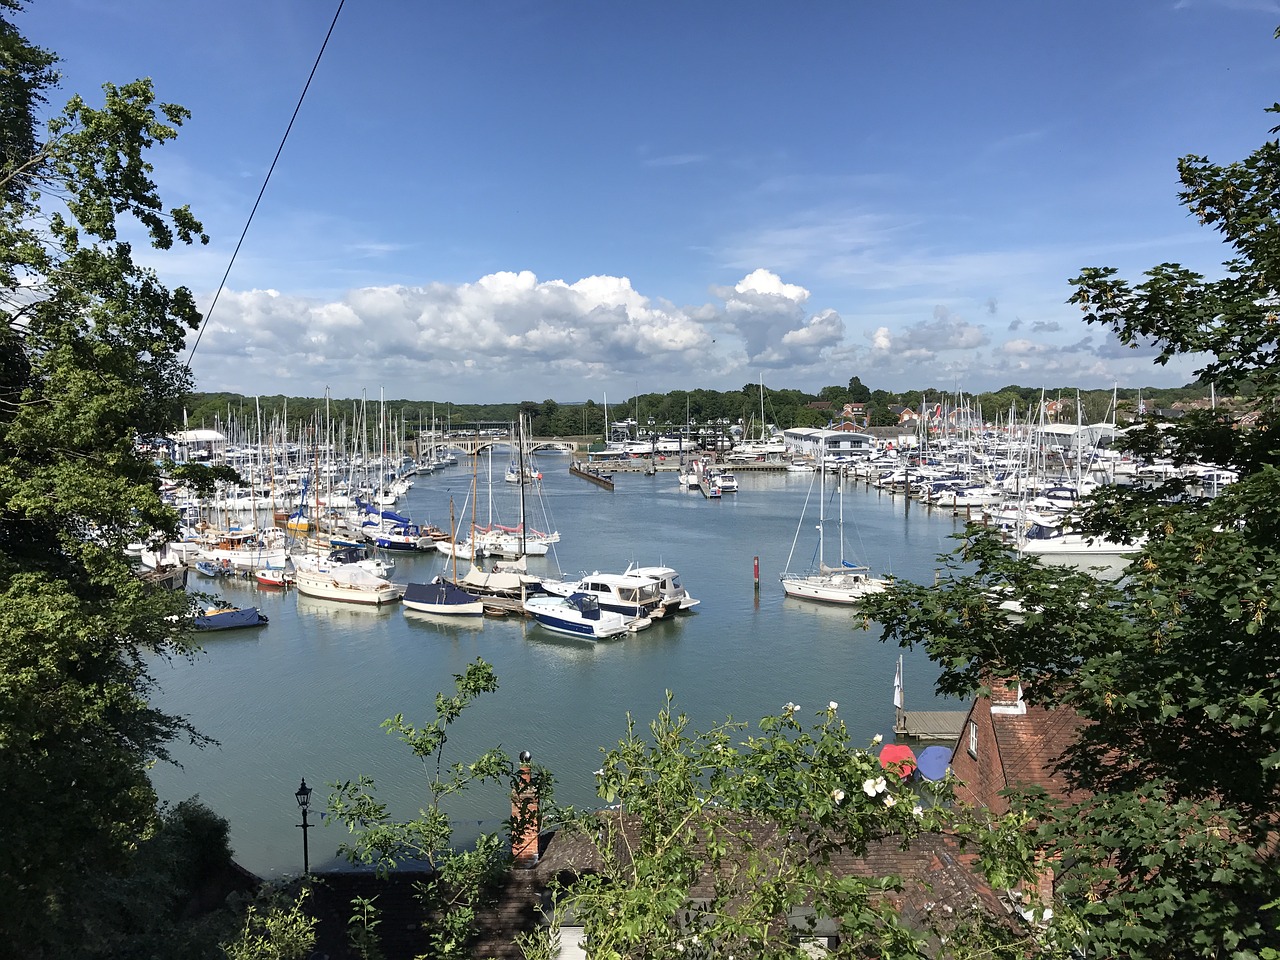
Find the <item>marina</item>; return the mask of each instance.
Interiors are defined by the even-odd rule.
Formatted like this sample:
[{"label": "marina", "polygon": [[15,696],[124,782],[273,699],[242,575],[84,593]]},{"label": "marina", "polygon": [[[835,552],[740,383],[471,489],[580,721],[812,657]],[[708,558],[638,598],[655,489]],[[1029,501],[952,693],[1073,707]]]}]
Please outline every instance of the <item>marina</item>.
[{"label": "marina", "polygon": [[[209,635],[195,660],[152,664],[161,688],[158,706],[185,715],[218,745],[202,750],[175,744],[179,767],[160,765],[152,773],[158,791],[172,803],[196,794],[229,821],[238,862],[263,877],[298,871],[302,863],[293,792],[301,776],[318,788],[368,774],[394,813],[411,816],[422,800],[423,768],[379,725],[398,712],[417,724],[431,719],[436,692],[452,692],[453,678],[479,657],[494,665],[501,688],[473,705],[451,730],[445,762],[463,761],[498,743],[513,756],[526,748],[555,775],[557,803],[596,804],[592,772],[634,719],[640,733],[663,706],[667,690],[698,731],[731,718],[749,725],[794,701],[809,718],[834,701],[855,738],[894,737],[893,685],[899,650],[879,642],[879,629],[850,608],[787,598],[779,580],[813,474],[736,468],[740,489],[735,495],[712,499],[680,485],[675,470],[620,472],[611,491],[571,476],[566,455],[539,454],[542,482],[529,496],[531,521],[561,532],[548,555],[527,558],[529,573],[576,581],[593,572],[655,567],[682,581],[674,608],[687,599],[688,609],[655,619],[647,629],[596,641],[549,631],[508,603],[509,615],[450,617],[406,608],[402,603],[355,604],[260,586],[251,577],[189,578],[189,589],[220,594],[236,606],[256,605],[270,621],[266,628]],[[962,522],[951,514],[846,479],[844,489],[845,535],[853,552],[877,572],[932,583],[938,553],[949,551]],[[473,471],[465,462],[418,478],[395,508],[415,523],[448,526],[451,498],[462,503],[471,488]],[[508,812],[502,788],[465,794],[451,809],[459,842],[496,826]],[[912,710],[955,711],[966,704],[933,698],[934,669],[923,650],[906,652],[903,670]],[[397,553],[394,584],[425,583],[452,570],[452,559],[434,551]],[[344,836],[324,827],[312,831],[312,863],[330,863]],[[499,522],[516,518],[515,485],[498,484],[492,493]]]}]

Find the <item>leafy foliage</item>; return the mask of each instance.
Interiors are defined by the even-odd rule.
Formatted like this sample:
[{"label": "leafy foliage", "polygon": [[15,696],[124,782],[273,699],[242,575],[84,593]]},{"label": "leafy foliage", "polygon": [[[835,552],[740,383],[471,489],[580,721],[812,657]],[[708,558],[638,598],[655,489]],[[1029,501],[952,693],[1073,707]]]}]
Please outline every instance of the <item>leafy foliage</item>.
[{"label": "leafy foliage", "polygon": [[0,798],[12,819],[0,857],[0,927],[23,956],[39,956],[85,939],[84,886],[128,870],[134,849],[153,826],[157,808],[146,770],[175,736],[196,737],[184,722],[150,707],[147,656],[190,649],[164,618],[185,608],[185,599],[151,590],[132,574],[122,548],[127,542],[173,531],[177,516],[160,501],[155,467],[134,451],[135,437],[167,432],[189,376],[177,358],[185,332],[199,319],[188,290],[164,288],[153,271],[134,262],[133,240],[162,249],[204,239],[189,210],[162,208],[145,153],[173,137],[186,112],[156,101],[149,81],[104,87],[104,105],[96,109],[78,96],[50,120],[41,141],[35,114],[53,80],[53,55],[26,44],[8,19],[0,19],[6,70],[0,73],[0,139],[3,143],[0,207],[0,290],[5,318],[0,327],[0,633],[6,638],[0,656]]},{"label": "leafy foliage", "polygon": [[978,911],[947,915],[940,909],[934,925],[913,929],[902,924],[889,896],[902,888],[901,877],[864,875],[848,869],[848,862],[881,841],[906,849],[923,833],[968,828],[961,816],[945,807],[950,785],[913,784],[883,770],[875,754],[852,744],[834,702],[818,714],[817,724],[806,730],[794,703],[760,721],[758,733],[745,735],[745,725],[728,721],[704,733],[689,732],[687,717],[674,713],[671,696],[649,730],[650,740],[639,735],[633,722],[596,774],[598,795],[609,807],[603,811],[567,812],[563,829],[589,842],[599,863],[562,891],[556,908],[584,926],[593,957],[658,958],[684,956],[800,957],[808,955],[802,940],[824,925],[824,937],[835,931],[839,939],[832,956],[935,956],[929,937],[945,936],[950,955],[1012,955],[1026,946],[1019,936]]},{"label": "leafy foliage", "polygon": [[[448,798],[482,783],[504,783],[515,790],[519,772],[501,748],[492,748],[470,762],[444,763],[450,727],[480,695],[497,691],[498,680],[490,664],[478,659],[463,674],[455,675],[455,694],[437,693],[434,718],[421,726],[410,724],[400,714],[384,722],[384,728],[405,742],[427,771],[426,802],[415,817],[404,821],[393,820],[384,801],[377,799],[374,782],[366,776],[336,785],[328,804],[329,814],[345,825],[356,840],[341,850],[352,862],[374,865],[381,876],[405,864],[418,864],[431,869],[431,877],[416,887],[433,920],[427,935],[430,957],[457,958],[468,956],[477,909],[490,900],[492,888],[511,863],[506,834],[485,833],[469,849],[455,849],[447,808]],[[368,904],[359,914],[362,950],[373,946],[372,910]],[[549,800],[552,783],[544,771],[533,771],[535,790]],[[507,824],[513,832],[522,831],[532,813],[524,808]]]},{"label": "leafy foliage", "polygon": [[943,671],[938,688],[954,694],[979,689],[989,676],[1019,676],[1028,703],[1075,709],[1087,722],[1061,764],[1074,793],[1068,798],[1014,795],[1045,862],[1060,865],[1055,924],[1062,937],[1098,955],[1254,957],[1280,942],[1274,911],[1262,909],[1280,895],[1275,829],[1280,817],[1280,460],[1276,421],[1280,388],[1280,230],[1280,145],[1272,140],[1240,162],[1220,167],[1197,155],[1180,161],[1181,201],[1202,223],[1216,228],[1231,251],[1221,278],[1209,279],[1177,264],[1159,264],[1133,284],[1109,268],[1086,268],[1072,282],[1086,321],[1108,327],[1125,344],[1157,344],[1161,363],[1183,354],[1203,357],[1200,380],[1253,398],[1255,421],[1247,426],[1214,411],[1187,418],[1171,431],[1140,430],[1129,437],[1132,450],[1168,453],[1180,464],[1206,459],[1239,471],[1241,479],[1208,503],[1190,500],[1178,481],[1152,491],[1116,487],[1092,499],[1083,527],[1093,533],[1143,542],[1123,581],[1110,585],[1013,558],[990,533],[969,529],[938,588],[903,584],[870,602],[867,613],[884,624],[884,635],[906,645],[924,644]]}]

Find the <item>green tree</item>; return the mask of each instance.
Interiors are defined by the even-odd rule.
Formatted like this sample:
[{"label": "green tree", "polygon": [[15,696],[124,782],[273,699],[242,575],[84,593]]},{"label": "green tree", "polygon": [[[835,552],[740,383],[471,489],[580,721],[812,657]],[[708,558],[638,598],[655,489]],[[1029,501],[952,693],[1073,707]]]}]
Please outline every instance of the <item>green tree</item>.
[{"label": "green tree", "polygon": [[156,101],[149,81],[106,87],[101,108],[75,96],[38,137],[36,112],[53,80],[53,55],[25,43],[10,20],[19,3],[0,0],[0,41],[7,69],[0,71],[0,121],[4,140],[0,275],[7,319],[0,326],[0,637],[0,799],[11,818],[0,854],[0,925],[9,948],[26,957],[58,953],[86,939],[85,885],[129,870],[132,852],[156,819],[156,802],[146,771],[175,736],[196,736],[183,721],[149,706],[148,654],[185,652],[185,640],[165,617],[183,609],[185,598],[151,591],[131,572],[122,549],[127,542],[174,531],[177,516],[160,501],[155,466],[135,452],[135,438],[169,433],[189,379],[177,355],[199,316],[187,289],[166,290],[154,272],[135,263],[129,236],[161,249],[205,239],[187,208],[165,209],[151,180],[146,151],[171,139],[187,112]]},{"label": "green tree", "polygon": [[860,402],[864,403],[869,402],[872,398],[872,392],[870,388],[864,385],[859,376],[855,376],[850,379],[847,391],[849,399],[854,402]]},{"label": "green tree", "polygon": [[[444,761],[450,728],[478,696],[497,691],[498,680],[490,664],[478,659],[455,677],[454,695],[436,694],[435,718],[418,727],[406,722],[400,714],[383,723],[387,732],[400,736],[426,770],[426,801],[416,817],[403,821],[392,819],[386,804],[377,798],[375,782],[365,776],[336,785],[328,805],[330,815],[347,827],[354,840],[341,850],[354,863],[373,865],[381,876],[409,861],[424,864],[433,870],[433,878],[418,885],[418,892],[434,920],[425,938],[429,949],[422,955],[439,958],[467,958],[477,910],[492,899],[493,886],[511,864],[506,833],[483,833],[469,849],[456,849],[447,809],[448,799],[467,789],[485,783],[503,783],[516,790],[518,771],[501,748],[489,749],[469,763]],[[534,788],[549,802],[551,798],[551,780],[542,770],[532,770]],[[365,946],[371,945],[370,913],[366,902],[358,912]],[[533,814],[522,808],[508,825],[511,832],[520,833]]]},{"label": "green tree", "polygon": [[884,840],[904,850],[926,833],[965,828],[962,816],[947,808],[948,784],[915,784],[884,770],[874,753],[853,743],[834,702],[817,713],[817,722],[807,728],[795,703],[762,720],[754,734],[741,723],[726,722],[703,733],[691,732],[686,716],[675,713],[670,696],[645,738],[629,719],[627,733],[596,773],[598,794],[607,809],[567,814],[562,830],[595,850],[580,876],[557,896],[558,916],[571,915],[582,925],[593,956],[603,958],[727,957],[796,958],[810,956],[801,940],[823,922],[832,924],[840,939],[831,956],[934,957],[937,942],[947,943],[946,956],[1018,956],[1029,942],[980,912],[938,910],[929,926],[910,928],[884,902],[884,893],[900,888],[900,877],[857,874],[836,867]]},{"label": "green tree", "polygon": [[1018,676],[1028,703],[1073,708],[1087,721],[1063,767],[1077,794],[1068,800],[1022,795],[1034,841],[1047,861],[1071,865],[1060,878],[1054,923],[1088,955],[1253,957],[1280,944],[1275,911],[1262,908],[1280,897],[1274,830],[1280,814],[1280,428],[1280,310],[1280,144],[1272,139],[1243,161],[1221,166],[1195,155],[1180,160],[1181,202],[1198,220],[1216,230],[1232,253],[1221,279],[1210,279],[1173,263],[1159,264],[1136,283],[1120,279],[1111,268],[1087,268],[1071,282],[1087,322],[1108,327],[1123,344],[1156,344],[1161,365],[1181,355],[1205,357],[1197,376],[1227,391],[1256,390],[1257,424],[1250,430],[1213,411],[1185,418],[1166,434],[1152,428],[1130,435],[1129,446],[1138,451],[1167,446],[1177,461],[1211,460],[1239,471],[1240,480],[1208,503],[1190,501],[1176,480],[1155,491],[1115,487],[1093,498],[1083,528],[1114,538],[1143,538],[1143,548],[1122,582],[1102,584],[1083,574],[1051,573],[1030,560],[1016,559],[988,533],[970,529],[943,582],[928,588],[903,583],[868,606],[888,637],[906,645],[925,644],[942,671],[940,690],[968,693],[993,676]]}]

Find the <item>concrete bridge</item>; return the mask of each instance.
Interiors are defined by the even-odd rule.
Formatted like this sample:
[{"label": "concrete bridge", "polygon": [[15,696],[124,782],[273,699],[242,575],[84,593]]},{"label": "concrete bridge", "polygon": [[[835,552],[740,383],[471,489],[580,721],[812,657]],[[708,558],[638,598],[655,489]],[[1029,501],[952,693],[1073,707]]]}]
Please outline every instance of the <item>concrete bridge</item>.
[{"label": "concrete bridge", "polygon": [[[514,435],[508,433],[500,435],[486,434],[447,438],[443,442],[436,440],[418,440],[419,448],[432,444],[456,450],[471,456],[490,448],[514,449],[517,441]],[[570,454],[586,451],[591,444],[598,441],[598,437],[594,435],[575,437],[526,438],[525,442],[533,453],[542,450],[558,450]]]}]

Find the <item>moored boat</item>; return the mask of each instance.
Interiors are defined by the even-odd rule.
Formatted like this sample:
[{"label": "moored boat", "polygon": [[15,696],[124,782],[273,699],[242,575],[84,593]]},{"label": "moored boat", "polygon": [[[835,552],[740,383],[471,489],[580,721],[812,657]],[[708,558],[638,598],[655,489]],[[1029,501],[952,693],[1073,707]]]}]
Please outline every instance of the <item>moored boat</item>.
[{"label": "moored boat", "polygon": [[214,604],[206,608],[194,618],[193,624],[195,629],[201,631],[211,631],[265,626],[268,622],[268,617],[260,612],[254,606],[239,608],[230,605]]},{"label": "moored boat", "polygon": [[278,588],[286,587],[293,583],[293,574],[284,567],[278,567],[269,565],[257,569],[254,573],[255,579],[260,586]]},{"label": "moored boat", "polygon": [[437,576],[428,583],[408,583],[401,601],[405,609],[429,613],[453,616],[480,616],[485,612],[482,600],[441,577]]},{"label": "moored boat", "polygon": [[627,575],[649,578],[658,584],[664,608],[671,610],[689,610],[698,605],[701,601],[691,596],[683,585],[677,571],[672,568],[664,566],[638,566],[633,563],[623,572]]},{"label": "moored boat", "polygon": [[543,595],[526,598],[522,607],[543,627],[554,632],[591,640],[605,639],[644,629],[652,623],[648,617],[630,617],[603,609],[597,597],[589,593],[576,592],[566,596]]},{"label": "moored boat", "polygon": [[596,596],[603,610],[619,613],[631,618],[644,617],[654,618],[664,616],[666,609],[659,583],[650,577],[627,574],[602,573],[597,571],[576,581],[543,581],[542,588],[548,593],[564,597],[580,592]]},{"label": "moored boat", "polygon": [[354,564],[318,564],[311,566],[299,566],[296,573],[296,586],[298,593],[308,596],[345,602],[376,605],[398,601],[402,595],[402,588]]}]

